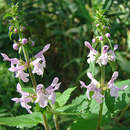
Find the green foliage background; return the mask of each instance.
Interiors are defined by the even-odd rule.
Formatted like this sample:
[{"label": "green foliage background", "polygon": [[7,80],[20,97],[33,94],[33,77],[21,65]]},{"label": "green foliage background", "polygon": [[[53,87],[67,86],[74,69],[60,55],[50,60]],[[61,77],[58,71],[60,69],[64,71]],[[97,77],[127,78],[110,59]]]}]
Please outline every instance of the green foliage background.
[{"label": "green foliage background", "polygon": [[[86,111],[86,105],[92,108],[94,103],[94,107],[96,107],[94,102],[90,105],[85,102],[84,91],[80,89],[79,84],[80,78],[88,83],[90,81],[86,77],[86,72],[90,69],[86,61],[86,57],[89,52],[89,50],[84,47],[84,41],[87,40],[91,42],[94,33],[93,31],[95,27],[93,25],[95,16],[95,12],[97,8],[101,8],[106,10],[105,16],[110,19],[111,39],[113,39],[113,43],[119,45],[119,48],[116,54],[117,56],[117,64],[116,68],[119,72],[119,81],[125,80],[130,78],[130,22],[130,2],[127,0],[32,0],[19,0],[21,3],[20,8],[24,11],[24,15],[23,19],[27,25],[27,33],[25,31],[27,38],[30,34],[36,43],[35,48],[30,48],[30,51],[34,51],[36,52],[42,49],[45,44],[51,43],[51,49],[46,53],[47,67],[45,71],[44,75],[42,79],[37,78],[38,82],[47,85],[51,82],[54,76],[58,76],[62,84],[59,92],[62,92],[68,88],[72,87],[76,87],[71,96],[69,95],[68,99],[64,102],[66,106],[59,105],[62,106],[56,110],[61,111],[69,111],[75,108],[73,112],[79,114],[79,112]],[[13,116],[24,114],[27,112],[18,105],[9,100],[13,97],[17,96],[16,89],[17,79],[15,79],[13,73],[8,71],[9,64],[4,62],[0,56],[0,117]],[[8,30],[9,22],[2,17],[9,11],[10,0],[0,0],[0,53],[2,52],[6,53],[11,57],[17,57],[17,53],[12,49],[12,43],[8,37]],[[93,113],[91,117],[88,113],[88,115],[81,115],[81,117],[86,116],[88,117],[88,120],[74,116],[64,116],[60,120],[60,124],[61,126],[65,123],[64,127],[62,127],[62,130],[68,129],[77,130],[82,126],[82,130],[86,130],[85,128],[94,130],[94,127],[88,128],[86,122],[92,126],[95,126],[96,121],[95,116],[98,113]],[[129,118],[130,113],[129,109],[124,116],[121,123],[122,127],[119,128],[120,124],[115,124],[107,123],[104,128],[106,130],[110,129],[115,130],[127,130],[130,122]],[[117,114],[114,110],[118,110],[118,114],[128,103],[123,102],[123,94],[116,105],[117,108],[113,109],[114,113],[111,115],[107,114],[112,117]],[[107,67],[106,74],[107,74],[106,79],[109,80],[113,70],[109,67]],[[15,130],[15,127],[7,127],[2,125],[0,128],[2,130]],[[29,129],[44,129],[43,128],[42,124]],[[93,71],[98,75],[98,67]],[[52,122],[50,117],[48,117],[52,125],[52,130],[54,125]],[[35,124],[41,123],[40,117]],[[73,123],[73,119],[76,119],[75,123]],[[108,109],[110,104],[108,102]],[[59,103],[61,102],[59,97]],[[71,128],[67,127],[71,125]],[[22,128],[24,129],[28,129],[30,128]],[[11,126],[16,126],[14,125],[8,125]],[[72,103],[71,105],[68,103]],[[98,108],[94,109],[98,110]],[[122,107],[121,102],[123,105]],[[35,112],[34,115],[35,118]]]}]

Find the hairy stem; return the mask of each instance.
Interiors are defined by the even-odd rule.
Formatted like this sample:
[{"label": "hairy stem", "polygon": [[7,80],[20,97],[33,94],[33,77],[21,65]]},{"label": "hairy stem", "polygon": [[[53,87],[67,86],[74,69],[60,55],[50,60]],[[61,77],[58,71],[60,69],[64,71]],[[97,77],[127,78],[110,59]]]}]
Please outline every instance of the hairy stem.
[{"label": "hairy stem", "polygon": [[31,77],[32,84],[35,90],[36,86],[36,81],[34,75],[33,76],[32,71],[30,65],[29,58],[28,54],[25,49],[23,45],[22,48],[24,55],[27,65],[30,77]]},{"label": "hairy stem", "polygon": [[[103,101],[100,105],[99,113],[98,117],[97,130],[100,130],[102,118],[103,105]],[[102,94],[104,95],[103,91],[105,79],[105,67],[101,67],[101,84]]]},{"label": "hairy stem", "polygon": [[54,113],[53,118],[55,125],[56,130],[60,130],[58,122],[57,115],[55,114]]},{"label": "hairy stem", "polygon": [[45,130],[49,130],[49,128],[45,114],[43,114],[43,125],[44,123]]}]

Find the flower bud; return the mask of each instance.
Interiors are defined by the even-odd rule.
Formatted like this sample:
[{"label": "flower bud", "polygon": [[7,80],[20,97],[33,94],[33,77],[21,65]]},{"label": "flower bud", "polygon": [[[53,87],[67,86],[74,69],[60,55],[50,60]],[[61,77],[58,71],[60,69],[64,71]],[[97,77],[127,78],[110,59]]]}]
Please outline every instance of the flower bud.
[{"label": "flower bud", "polygon": [[32,46],[35,46],[35,42],[33,40],[32,42]]},{"label": "flower bud", "polygon": [[16,20],[17,19],[20,17],[16,16]]},{"label": "flower bud", "polygon": [[101,36],[99,36],[99,40],[102,41],[103,39],[103,37]]},{"label": "flower bud", "polygon": [[96,43],[94,42],[96,41],[93,37],[92,42],[92,43]]},{"label": "flower bud", "polygon": [[13,49],[16,50],[18,50],[18,44],[16,43],[13,44]]},{"label": "flower bud", "polygon": [[17,27],[16,29],[15,27],[14,32],[17,33],[18,31]]},{"label": "flower bud", "polygon": [[25,45],[23,44],[27,44],[28,40],[25,38],[22,39],[22,44]]},{"label": "flower bud", "polygon": [[110,37],[110,33],[106,33],[105,35],[108,39]]},{"label": "flower bud", "polygon": [[96,24],[96,27],[100,26],[98,25],[100,24]]}]

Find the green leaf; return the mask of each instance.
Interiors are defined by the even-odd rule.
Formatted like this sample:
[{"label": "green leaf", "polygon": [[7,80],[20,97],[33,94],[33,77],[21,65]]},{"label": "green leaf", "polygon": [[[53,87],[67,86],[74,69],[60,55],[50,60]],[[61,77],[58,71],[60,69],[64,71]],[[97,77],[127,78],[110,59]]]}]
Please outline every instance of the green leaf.
[{"label": "green leaf", "polygon": [[75,89],[77,87],[72,87],[74,88],[69,88],[63,92],[61,96],[60,96],[55,100],[60,104],[58,105],[62,106],[67,103],[68,99],[69,99],[70,95]]},{"label": "green leaf", "polygon": [[128,59],[122,58],[124,57],[119,54],[119,53],[115,53],[117,54],[117,59],[119,64],[123,71],[128,72],[126,73],[130,73],[130,61],[126,60]]},{"label": "green leaf", "polygon": [[35,92],[33,88],[22,88],[23,91],[26,92],[30,93],[35,94]]},{"label": "green leaf", "polygon": [[105,3],[103,5],[103,9],[110,9],[111,5],[112,7],[113,0],[105,0]]},{"label": "green leaf", "polygon": [[119,87],[126,85],[130,86],[130,79],[122,81],[120,81],[116,82],[115,85]]},{"label": "green leaf", "polygon": [[0,118],[0,125],[5,125],[15,127],[21,128],[25,127],[30,128],[37,125],[37,124],[41,123],[42,125],[43,121],[42,114],[39,112],[33,112],[35,113],[23,115],[14,117],[8,117]]},{"label": "green leaf", "polygon": [[9,31],[9,36],[10,40],[12,40],[12,36],[13,32]]},{"label": "green leaf", "polygon": [[71,104],[60,107],[55,110],[62,112],[60,111],[65,112],[74,112],[78,111],[78,113],[81,109],[80,108],[80,104],[84,101],[85,97],[86,96],[82,95],[73,100]]},{"label": "green leaf", "polygon": [[98,73],[98,68],[96,67],[94,62],[92,62],[89,64],[89,68],[88,71],[92,73],[93,77],[94,76]]},{"label": "green leaf", "polygon": [[[99,104],[94,100],[91,101],[91,102],[89,111],[93,114],[97,114],[98,116],[100,105],[101,104]],[[107,111],[108,110],[104,102],[103,105],[103,111],[102,113],[104,116]]]},{"label": "green leaf", "polygon": [[130,79],[122,81],[120,81],[115,83],[116,86],[120,87],[125,85],[129,86],[123,91],[119,91],[118,95],[119,95],[117,100],[118,100],[119,103],[117,103],[121,105],[120,108],[122,107],[122,108],[126,106],[126,104],[130,103]]},{"label": "green leaf", "polygon": [[110,92],[106,91],[105,94],[105,103],[107,107],[110,112],[114,112],[115,108],[114,110],[115,106],[115,97],[110,96]]},{"label": "green leaf", "polygon": [[82,16],[86,19],[87,23],[92,23],[93,20],[90,15],[89,12],[85,7],[85,5],[83,1],[81,0],[77,0],[77,2],[79,5],[80,13],[81,11]]},{"label": "green leaf", "polygon": [[78,120],[73,123],[72,126],[72,130],[95,130],[97,125],[97,115],[93,114],[87,114],[86,112],[86,115],[87,119],[78,118]]}]

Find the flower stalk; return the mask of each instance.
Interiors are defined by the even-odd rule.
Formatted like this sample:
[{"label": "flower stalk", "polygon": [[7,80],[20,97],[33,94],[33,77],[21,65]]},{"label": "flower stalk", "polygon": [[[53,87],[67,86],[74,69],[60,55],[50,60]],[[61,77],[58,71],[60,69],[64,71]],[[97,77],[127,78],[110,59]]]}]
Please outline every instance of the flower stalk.
[{"label": "flower stalk", "polygon": [[[101,92],[103,96],[104,94],[103,89],[105,85],[105,66],[102,66],[101,69]],[[102,115],[103,109],[103,101],[100,105],[99,113],[98,117],[97,130],[100,130],[101,128]],[[103,48],[103,42],[101,42],[101,45],[102,47]],[[103,50],[103,49],[101,51],[102,54]]]},{"label": "flower stalk", "polygon": [[45,130],[49,130],[49,128],[45,114],[43,114],[43,125],[44,123]]},{"label": "flower stalk", "polygon": [[31,77],[32,84],[34,89],[36,89],[37,84],[34,76],[32,73],[31,67],[30,66],[29,57],[26,50],[25,49],[23,45],[22,48],[24,55],[27,65],[30,77]]},{"label": "flower stalk", "polygon": [[53,118],[55,125],[56,130],[60,130],[58,122],[58,119],[56,118],[58,118],[56,113],[55,115],[54,113]]},{"label": "flower stalk", "polygon": [[[103,105],[103,101],[100,105],[99,113],[98,117],[97,130],[100,130],[102,118]],[[104,88],[105,74],[105,67],[103,67],[105,66],[101,67],[101,85],[102,93],[104,96],[103,88]]]}]

